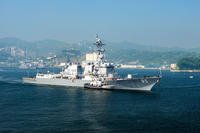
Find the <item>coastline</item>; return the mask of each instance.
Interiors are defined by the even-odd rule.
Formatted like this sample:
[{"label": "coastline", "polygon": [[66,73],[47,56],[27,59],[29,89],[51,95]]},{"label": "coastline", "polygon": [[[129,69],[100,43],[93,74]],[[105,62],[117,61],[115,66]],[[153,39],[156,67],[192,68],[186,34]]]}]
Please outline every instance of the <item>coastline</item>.
[{"label": "coastline", "polygon": [[170,72],[200,72],[200,70],[176,70],[170,69]]},{"label": "coastline", "polygon": [[[141,68],[129,67],[117,67],[119,70],[119,68],[122,69],[136,69],[149,70],[161,70],[158,68]],[[166,69],[161,69],[164,70]],[[168,70],[167,68],[166,70]]]}]

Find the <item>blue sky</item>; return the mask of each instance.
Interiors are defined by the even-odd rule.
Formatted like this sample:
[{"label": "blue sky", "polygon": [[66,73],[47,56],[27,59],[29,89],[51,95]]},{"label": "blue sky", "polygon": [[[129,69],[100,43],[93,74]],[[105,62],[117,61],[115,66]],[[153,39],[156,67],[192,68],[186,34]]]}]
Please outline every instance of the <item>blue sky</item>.
[{"label": "blue sky", "polygon": [[169,47],[173,46],[186,47],[195,47],[200,46],[200,1],[196,0],[0,0],[0,38],[5,37],[15,37],[30,41],[34,41],[48,38],[53,39],[62,40],[68,42],[77,42],[81,40],[93,40],[96,33],[100,34],[105,40],[117,42],[124,41],[134,42],[135,43],[149,45],[167,46]]}]

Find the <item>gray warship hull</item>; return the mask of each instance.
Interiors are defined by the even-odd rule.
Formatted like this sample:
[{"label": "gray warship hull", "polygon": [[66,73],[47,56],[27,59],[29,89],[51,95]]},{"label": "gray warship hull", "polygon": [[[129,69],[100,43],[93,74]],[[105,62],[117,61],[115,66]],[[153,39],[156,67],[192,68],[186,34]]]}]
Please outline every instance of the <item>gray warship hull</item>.
[{"label": "gray warship hull", "polygon": [[158,77],[152,77],[150,78],[143,78],[129,79],[111,80],[106,81],[106,85],[104,85],[100,87],[93,87],[88,84],[92,81],[87,80],[77,79],[73,80],[57,78],[37,78],[23,78],[23,83],[28,84],[45,85],[59,86],[82,87],[96,89],[106,89],[111,90],[115,89],[120,90],[129,90],[146,91],[151,91],[151,90],[156,83],[158,83],[160,78]]},{"label": "gray warship hull", "polygon": [[[112,89],[127,90],[136,90],[141,91],[139,90],[144,91],[151,91],[151,89],[152,89],[154,85],[158,83],[160,79],[160,77],[151,77],[147,78],[140,78],[128,79],[114,80],[110,81],[106,81],[106,85],[102,87],[105,88]],[[110,86],[112,87],[109,88],[109,86]],[[108,87],[106,87],[107,84]]]},{"label": "gray warship hull", "polygon": [[46,85],[59,86],[64,86],[79,87],[83,87],[85,83],[89,83],[91,81],[79,79],[71,80],[67,79],[55,78],[23,78],[23,83],[28,84],[42,85]]}]

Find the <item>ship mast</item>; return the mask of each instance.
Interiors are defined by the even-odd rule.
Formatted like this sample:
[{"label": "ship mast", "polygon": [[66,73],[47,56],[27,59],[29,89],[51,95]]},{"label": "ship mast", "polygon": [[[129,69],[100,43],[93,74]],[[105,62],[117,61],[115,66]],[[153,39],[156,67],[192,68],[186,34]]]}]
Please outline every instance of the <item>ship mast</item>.
[{"label": "ship mast", "polygon": [[101,39],[98,37],[98,34],[96,34],[96,42],[94,44],[96,45],[97,51],[97,59],[99,63],[99,65],[102,63],[104,63],[104,55],[105,49],[103,49],[103,46],[106,44],[102,43]]}]

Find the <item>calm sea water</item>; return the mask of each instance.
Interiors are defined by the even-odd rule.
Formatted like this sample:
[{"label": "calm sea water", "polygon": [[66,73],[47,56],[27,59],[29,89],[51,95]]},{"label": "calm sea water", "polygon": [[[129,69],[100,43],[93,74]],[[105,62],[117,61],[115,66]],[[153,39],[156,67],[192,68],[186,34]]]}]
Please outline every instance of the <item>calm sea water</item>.
[{"label": "calm sea water", "polygon": [[[4,131],[29,132],[109,132],[178,132],[182,133],[185,132],[200,132],[200,73],[171,73],[168,71],[163,71],[163,77],[159,85],[153,88],[151,93],[128,91],[119,91],[91,90],[80,88],[63,87],[41,86],[25,85],[21,83],[21,78],[27,74],[32,75],[36,74],[36,70],[30,70],[29,73],[25,70],[13,69],[9,68],[5,69],[0,68],[0,132]],[[137,70],[128,69],[124,70],[118,70],[122,77],[126,74],[131,73],[137,76],[158,74],[158,71],[152,70]],[[192,74],[193,78],[189,78]]]}]

